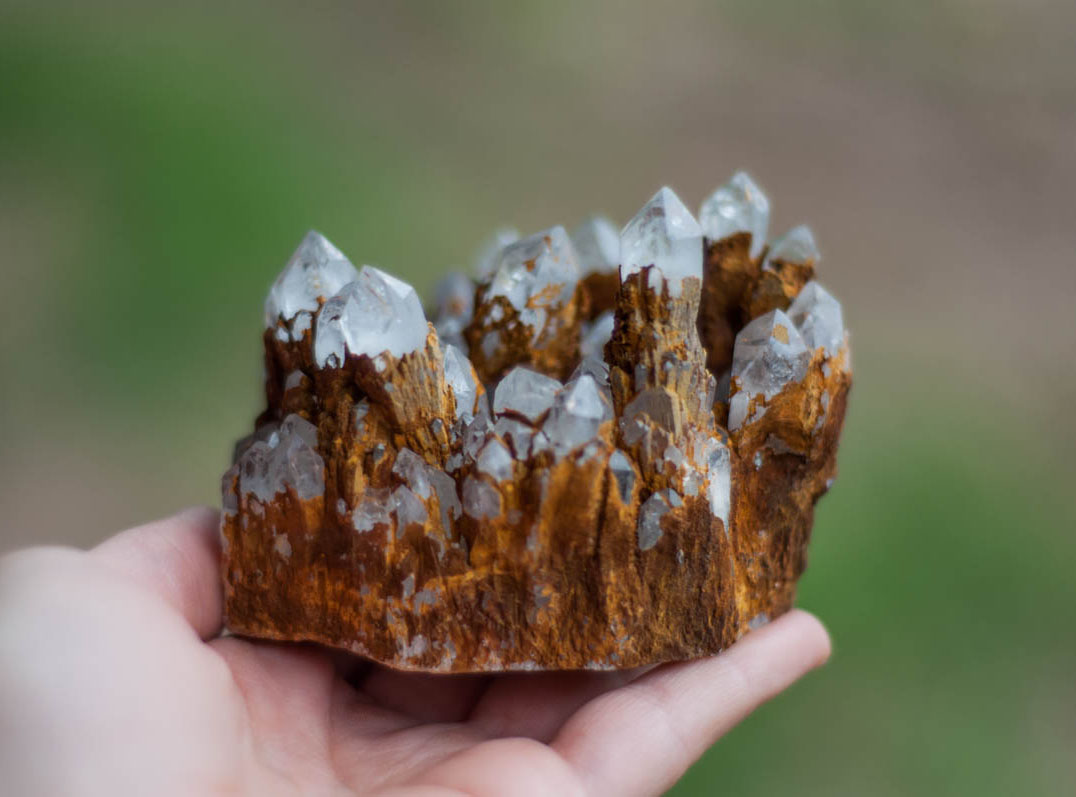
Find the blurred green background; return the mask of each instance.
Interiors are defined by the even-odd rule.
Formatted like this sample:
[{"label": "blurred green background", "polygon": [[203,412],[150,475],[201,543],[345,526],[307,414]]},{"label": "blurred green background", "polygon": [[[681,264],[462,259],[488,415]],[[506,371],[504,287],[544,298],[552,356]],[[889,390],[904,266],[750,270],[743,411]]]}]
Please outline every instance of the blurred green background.
[{"label": "blurred green background", "polygon": [[800,603],[825,619],[835,639],[834,659],[719,743],[677,788],[676,794],[1076,794],[1076,511],[1073,504],[1076,385],[1076,84],[1076,4],[1038,0],[623,3],[189,3],[170,8],[137,3],[3,3],[0,9],[0,549],[50,540],[89,545],[111,532],[195,502],[214,503],[233,438],[247,432],[260,405],[260,312],[265,290],[308,226],[322,230],[356,262],[389,267],[427,293],[444,268],[469,264],[476,243],[502,223],[529,232],[601,209],[622,223],[663,183],[694,205],[739,167],[749,169],[772,197],[775,232],[808,220],[823,247],[822,279],[845,303],[858,368],[836,486],[820,505]]}]

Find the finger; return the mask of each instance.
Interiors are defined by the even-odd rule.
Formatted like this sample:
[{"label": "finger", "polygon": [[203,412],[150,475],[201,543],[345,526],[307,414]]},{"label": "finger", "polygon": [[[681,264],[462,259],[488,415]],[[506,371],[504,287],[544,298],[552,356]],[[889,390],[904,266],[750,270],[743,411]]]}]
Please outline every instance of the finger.
[{"label": "finger", "polygon": [[551,672],[528,674],[514,674],[495,678],[476,703],[468,720],[491,736],[514,736],[549,741],[573,713],[587,702],[601,694],[624,685],[644,674],[649,668],[612,672]]},{"label": "finger", "polygon": [[90,555],[143,588],[161,597],[177,611],[203,639],[217,635],[222,627],[223,599],[220,570],[219,513],[207,508],[195,508],[183,511],[171,517],[121,532],[102,543],[91,551]]},{"label": "finger", "polygon": [[414,673],[397,671],[381,666],[374,666],[361,685],[361,690],[378,704],[425,722],[445,723],[461,721],[467,717],[475,703],[489,682],[489,676]]},{"label": "finger", "polygon": [[570,718],[551,745],[570,762],[587,785],[587,793],[631,795],[660,793],[672,785],[708,747],[760,704],[780,692],[810,670],[824,663],[830,652],[829,637],[819,621],[805,612],[793,610],[764,628],[752,632],[716,658],[665,665],[626,686],[595,699]]}]

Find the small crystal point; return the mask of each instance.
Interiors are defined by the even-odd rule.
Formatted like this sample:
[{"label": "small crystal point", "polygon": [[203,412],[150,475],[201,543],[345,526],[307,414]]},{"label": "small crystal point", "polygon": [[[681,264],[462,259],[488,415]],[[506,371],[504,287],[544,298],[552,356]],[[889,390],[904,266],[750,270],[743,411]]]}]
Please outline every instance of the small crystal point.
[{"label": "small crystal point", "polygon": [[513,472],[513,456],[506,446],[498,439],[494,438],[486,443],[476,458],[476,465],[479,471],[488,475],[497,481],[505,481],[512,478]]},{"label": "small crystal point", "polygon": [[429,498],[431,491],[431,486],[428,473],[431,469],[423,458],[407,447],[400,449],[397,455],[391,472],[406,483],[414,493],[424,499]]},{"label": "small crystal point", "polygon": [[702,279],[702,230],[692,214],[670,188],[662,187],[622,230],[620,238],[621,279],[652,265],[661,270],[673,295],[679,295],[682,279],[690,277]]},{"label": "small crystal point", "polygon": [[615,316],[613,311],[608,311],[598,316],[594,321],[584,327],[580,343],[580,353],[582,357],[595,357],[599,359],[603,358],[604,346],[611,338],[615,323]]},{"label": "small crystal point", "polygon": [[[524,316],[524,322],[536,326],[526,317],[528,313],[535,314],[535,308],[555,307],[567,303],[570,299],[580,275],[577,256],[567,234],[562,226],[556,226],[520,240],[504,248],[498,257],[496,270],[490,282],[487,292],[488,297],[503,296]],[[544,322],[544,311],[541,315]]]},{"label": "small crystal point", "polygon": [[393,508],[397,516],[397,534],[399,538],[407,527],[413,525],[423,526],[428,518],[428,513],[423,503],[412,490],[405,486],[401,485],[392,494]]},{"label": "small crystal point", "polygon": [[585,374],[590,375],[602,390],[609,390],[609,365],[603,360],[600,352],[596,355],[584,355],[579,364],[570,376],[570,381],[574,381]]},{"label": "small crystal point", "polygon": [[514,412],[534,423],[549,409],[562,386],[560,381],[518,365],[503,378],[494,391],[493,410],[495,414],[499,415],[505,412]]},{"label": "small crystal point", "polygon": [[479,520],[500,515],[501,511],[501,500],[500,493],[493,487],[480,479],[469,475],[464,482],[462,490],[463,499],[462,504],[463,512],[469,516]]},{"label": "small crystal point", "polygon": [[767,254],[767,262],[780,260],[791,263],[816,263],[820,256],[812,231],[807,225],[798,225],[773,242]]},{"label": "small crystal point", "polygon": [[757,256],[765,244],[770,212],[769,200],[750,176],[742,171],[736,173],[728,182],[717,189],[700,207],[699,222],[706,237],[713,242],[740,232],[749,232],[752,237],[750,253],[752,257]]},{"label": "small crystal point", "polygon": [[470,320],[473,313],[475,286],[470,277],[461,272],[452,272],[439,282],[435,289],[435,300],[438,317],[448,317],[461,319],[465,322]]},{"label": "small crystal point", "polygon": [[681,505],[682,501],[677,493],[669,488],[653,493],[640,507],[637,525],[637,543],[640,550],[648,550],[656,546],[662,536],[661,520],[672,508]]},{"label": "small crystal point", "polygon": [[789,317],[782,310],[775,310],[753,320],[736,336],[732,364],[732,377],[739,381],[740,391],[734,396],[730,412],[729,429],[739,428],[745,420],[746,402],[749,396],[760,394],[772,399],[788,383],[801,380],[805,375],[811,352]]},{"label": "small crystal point", "polygon": [[620,264],[620,240],[618,228],[606,216],[596,215],[586,219],[571,232],[571,240],[576,250],[583,275],[612,271]]},{"label": "small crystal point", "polygon": [[503,227],[496,230],[480,244],[476,252],[474,273],[479,280],[488,280],[496,267],[499,256],[505,247],[519,240],[520,234],[515,228]]},{"label": "small crystal point", "polygon": [[812,280],[805,285],[788,310],[788,315],[801,334],[808,348],[812,351],[819,347],[823,347],[827,356],[832,356],[838,352],[844,341],[844,325],[840,302],[836,299],[816,281]]},{"label": "small crystal point", "polygon": [[251,494],[264,503],[272,500],[276,494],[292,488],[300,499],[306,500],[324,494],[324,463],[317,449],[317,428],[298,415],[291,414],[265,437],[254,442],[244,451],[237,462],[240,472],[240,492]]},{"label": "small crystal point", "polygon": [[453,392],[456,406],[455,411],[457,419],[469,420],[474,417],[477,394],[477,384],[472,364],[456,347],[447,343],[444,347],[444,366],[445,380]]},{"label": "small crystal point", "polygon": [[613,416],[612,408],[591,375],[584,374],[577,380],[568,384],[557,396],[542,429],[557,456],[563,456],[582,446],[597,436],[601,423]]},{"label": "small crystal point", "polygon": [[425,346],[428,327],[418,296],[411,286],[371,266],[363,266],[356,280],[346,285],[325,304],[318,316],[314,340],[314,356],[319,367],[341,367],[348,353],[372,357],[387,351],[392,357],[399,357]]},{"label": "small crystal point", "polygon": [[271,287],[265,303],[265,321],[267,328],[276,327],[278,319],[290,320],[303,310],[312,313],[318,310],[320,302],[328,299],[339,291],[341,287],[357,278],[358,272],[348,259],[320,233],[312,230],[307,233]]},{"label": "small crystal point", "polygon": [[636,477],[636,470],[624,452],[618,449],[611,456],[609,460],[609,467],[615,479],[620,496],[623,503],[630,505]]}]

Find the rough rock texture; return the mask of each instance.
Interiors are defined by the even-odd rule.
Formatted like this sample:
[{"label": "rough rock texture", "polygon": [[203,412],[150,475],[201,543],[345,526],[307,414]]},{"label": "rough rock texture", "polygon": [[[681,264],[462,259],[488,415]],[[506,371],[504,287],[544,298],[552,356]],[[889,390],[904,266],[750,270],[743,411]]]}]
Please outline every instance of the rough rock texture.
[{"label": "rough rock texture", "polygon": [[501,232],[501,247],[481,253],[478,283],[454,274],[438,292],[433,325],[426,321],[409,286],[369,266],[356,270],[329,242],[311,232],[273,287],[266,309],[266,408],[224,477],[222,526],[227,625],[235,633],[280,640],[310,640],[347,649],[393,667],[444,672],[627,667],[712,654],[790,608],[805,562],[814,504],[834,480],[837,443],[851,379],[849,350],[839,304],[813,278],[817,252],[808,230],[800,227],[768,246],[752,237],[767,226],[768,202],[747,175],[738,175],[704,204],[702,229],[669,189],[661,190],[626,227],[620,242],[632,261],[619,278],[610,222],[591,218],[569,236],[559,227],[520,240]]}]

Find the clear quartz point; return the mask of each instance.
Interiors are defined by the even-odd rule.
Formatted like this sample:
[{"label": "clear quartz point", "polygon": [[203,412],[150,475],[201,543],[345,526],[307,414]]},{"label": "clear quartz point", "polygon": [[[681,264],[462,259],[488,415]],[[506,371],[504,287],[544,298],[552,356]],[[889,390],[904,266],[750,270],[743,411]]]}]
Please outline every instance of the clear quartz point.
[{"label": "clear quartz point", "polygon": [[845,333],[841,304],[816,281],[812,280],[805,285],[788,309],[788,315],[801,334],[807,347],[812,351],[822,346],[827,356],[834,356],[843,345]]},{"label": "clear quartz point", "polygon": [[664,489],[652,494],[640,507],[637,524],[637,543],[640,550],[647,550],[654,547],[659,541],[663,533],[661,526],[661,520],[671,509],[682,505],[682,499],[673,489]]},{"label": "clear quartz point", "polygon": [[385,351],[397,358],[422,348],[426,342],[428,326],[417,294],[410,285],[371,266],[363,266],[356,280],[346,285],[325,304],[318,316],[314,339],[314,354],[317,365],[322,368],[342,366],[347,354],[373,357]]},{"label": "clear quartz point", "polygon": [[457,419],[469,420],[474,417],[477,394],[477,385],[472,365],[459,349],[450,344],[446,344],[443,351],[445,380],[453,392],[456,406],[455,411]]},{"label": "clear quartz point", "polygon": [[507,412],[513,412],[534,423],[549,409],[562,386],[559,381],[521,366],[517,366],[504,376],[494,391],[493,410],[497,416]]},{"label": "clear quartz point", "polygon": [[501,498],[499,492],[492,486],[480,479],[469,475],[464,481],[462,492],[463,496],[462,504],[463,512],[469,516],[478,520],[499,516],[501,512]]},{"label": "clear quartz point", "polygon": [[[309,230],[271,287],[265,303],[265,323],[267,328],[276,327],[278,319],[289,321],[302,311],[313,313],[317,311],[321,301],[327,300],[335,294],[346,284],[358,278],[358,272],[352,264],[337,248],[318,232]],[[290,332],[292,340],[301,340],[302,329]]]},{"label": "clear quartz point", "polygon": [[443,279],[435,290],[435,304],[436,314],[435,327],[441,340],[459,346],[464,346],[462,332],[473,316],[475,288],[474,282],[467,275],[460,272],[453,272]]},{"label": "clear quartz point", "polygon": [[438,315],[442,317],[447,316],[461,318],[465,321],[469,321],[473,313],[475,286],[470,277],[461,272],[452,272],[439,282],[435,290],[435,299]]},{"label": "clear quartz point", "polygon": [[601,423],[613,417],[612,408],[592,377],[583,374],[578,380],[571,382],[557,395],[551,411],[542,427],[556,456],[561,457],[582,446],[597,436]]},{"label": "clear quartz point", "polygon": [[240,476],[240,493],[252,495],[264,503],[272,500],[275,495],[291,488],[299,499],[306,500],[324,494],[324,463],[317,449],[317,428],[298,415],[290,414],[279,426],[261,439],[257,439],[242,453],[237,463]]},{"label": "clear quartz point", "polygon": [[738,382],[740,390],[730,400],[729,429],[738,429],[746,420],[747,403],[752,395],[764,395],[767,399],[777,395],[786,384],[800,380],[804,377],[811,355],[802,337],[789,317],[782,310],[774,310],[752,321],[738,333],[735,340],[731,373]]},{"label": "clear quartz point", "polygon": [[610,339],[615,325],[615,316],[613,311],[608,311],[598,316],[594,321],[584,326],[580,343],[580,352],[582,357],[590,357],[602,359],[605,345]]},{"label": "clear quartz point", "polygon": [[679,295],[683,279],[690,277],[702,279],[702,230],[692,214],[670,188],[662,187],[625,227],[620,235],[621,279],[652,265],[661,270],[671,295]]},{"label": "clear quartz point", "polygon": [[631,462],[624,452],[618,449],[611,456],[609,460],[609,467],[616,482],[619,494],[623,503],[630,505],[636,477],[635,470]]},{"label": "clear quartz point", "polygon": [[364,493],[358,505],[352,513],[352,527],[359,532],[366,532],[371,531],[378,525],[391,525],[390,513],[395,507],[395,502],[389,488],[367,488]]},{"label": "clear quartz point", "polygon": [[557,226],[522,239],[504,248],[498,257],[496,269],[489,283],[486,294],[487,300],[497,296],[504,297],[517,311],[522,322],[538,331],[544,328],[548,310],[563,306],[571,300],[580,275],[576,253],[563,227]]},{"label": "clear quartz point", "polygon": [[399,538],[407,527],[413,525],[423,526],[428,518],[428,513],[424,504],[413,491],[406,486],[401,485],[394,490],[392,494],[393,509],[397,517],[397,536]]},{"label": "clear quartz point", "polygon": [[586,219],[571,232],[571,239],[578,256],[582,275],[613,271],[620,263],[620,240],[618,228],[606,216],[596,215]]},{"label": "clear quartz point", "polygon": [[392,473],[405,482],[415,494],[424,499],[429,498],[431,494],[431,485],[428,472],[435,469],[430,468],[422,457],[407,447],[400,449],[397,455],[393,466]]},{"label": "clear quartz point", "polygon": [[497,481],[505,481],[511,479],[513,472],[513,456],[506,446],[498,439],[492,438],[484,446],[476,458],[476,465],[479,471],[488,475]]},{"label": "clear quartz point", "polygon": [[812,231],[807,225],[800,225],[793,228],[772,243],[767,256],[767,263],[779,260],[792,263],[809,263],[817,262],[820,256]]},{"label": "clear quartz point", "polygon": [[480,244],[476,252],[474,272],[477,278],[484,281],[489,279],[496,267],[499,256],[505,247],[519,240],[520,234],[515,228],[503,227],[496,230]]},{"label": "clear quartz point", "polygon": [[740,171],[704,201],[700,209],[699,222],[705,236],[713,242],[740,232],[749,232],[752,237],[750,252],[752,257],[757,257],[765,244],[770,212],[769,200],[752,178],[745,172]]}]

